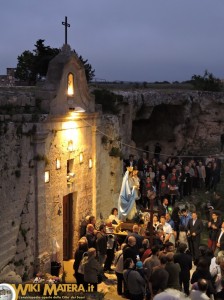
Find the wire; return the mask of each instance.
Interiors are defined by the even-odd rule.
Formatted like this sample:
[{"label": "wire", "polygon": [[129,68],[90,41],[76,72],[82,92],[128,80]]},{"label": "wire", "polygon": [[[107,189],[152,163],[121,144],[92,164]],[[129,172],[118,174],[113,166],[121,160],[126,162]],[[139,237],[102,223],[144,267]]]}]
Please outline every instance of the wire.
[{"label": "wire", "polygon": [[[219,156],[219,154],[215,154],[201,155],[181,155],[165,154],[160,153],[160,156],[169,157],[187,158],[193,158],[191,157],[198,158],[207,158],[209,156]],[[154,152],[153,152],[136,147],[132,146],[121,141],[120,140],[120,144],[129,148],[132,148],[134,150],[147,153],[149,154],[153,154],[154,156]],[[111,142],[116,141],[115,139],[103,132],[96,127],[96,131],[100,133],[104,136],[106,136]],[[92,127],[93,125],[86,121],[87,120],[82,119],[85,123]]]}]

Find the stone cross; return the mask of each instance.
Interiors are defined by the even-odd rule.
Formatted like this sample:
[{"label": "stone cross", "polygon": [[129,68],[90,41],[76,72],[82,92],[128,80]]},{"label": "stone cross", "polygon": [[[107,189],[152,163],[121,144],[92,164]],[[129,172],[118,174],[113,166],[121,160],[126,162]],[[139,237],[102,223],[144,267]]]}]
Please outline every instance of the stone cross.
[{"label": "stone cross", "polygon": [[61,24],[65,26],[65,45],[67,45],[67,28],[71,26],[69,25],[71,24],[67,23],[67,15],[65,18],[65,22],[61,22],[63,23]]}]

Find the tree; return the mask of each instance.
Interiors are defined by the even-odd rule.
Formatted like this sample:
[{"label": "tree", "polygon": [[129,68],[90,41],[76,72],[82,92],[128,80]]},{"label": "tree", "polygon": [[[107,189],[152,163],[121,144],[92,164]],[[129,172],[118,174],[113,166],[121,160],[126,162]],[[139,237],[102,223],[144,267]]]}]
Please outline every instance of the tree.
[{"label": "tree", "polygon": [[95,69],[92,69],[92,68],[91,64],[87,63],[89,61],[87,60],[86,60],[74,50],[73,50],[76,55],[77,55],[79,59],[82,63],[84,65],[86,78],[88,83],[89,82],[95,77]]},{"label": "tree", "polygon": [[197,75],[193,75],[191,79],[191,83],[193,84],[194,88],[198,90],[209,91],[221,91],[222,87],[222,85],[221,80],[215,77],[214,76],[211,72],[210,74],[206,69],[203,76]]},{"label": "tree", "polygon": [[[49,63],[61,50],[57,48],[53,48],[44,45],[44,40],[40,39],[34,44],[35,48],[32,52],[28,50],[24,51],[19,57],[18,55],[18,61],[16,70],[15,77],[23,81],[27,81],[29,85],[34,85],[38,77],[45,77],[47,73]],[[84,60],[82,56],[77,55],[80,60],[83,64],[85,69],[86,77],[88,82],[93,79],[95,71],[92,67],[88,62],[88,60]],[[76,54],[75,50],[74,51]]]}]

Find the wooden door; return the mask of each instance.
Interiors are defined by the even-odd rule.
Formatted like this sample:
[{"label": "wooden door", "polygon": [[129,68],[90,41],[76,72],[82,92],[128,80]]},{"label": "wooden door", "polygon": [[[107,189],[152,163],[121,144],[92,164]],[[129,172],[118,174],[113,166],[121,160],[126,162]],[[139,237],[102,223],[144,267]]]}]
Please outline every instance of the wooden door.
[{"label": "wooden door", "polygon": [[69,194],[63,197],[63,260],[68,260],[72,258],[73,258],[73,253],[72,249],[73,241],[73,213],[72,215],[73,209],[73,195],[71,194]]}]

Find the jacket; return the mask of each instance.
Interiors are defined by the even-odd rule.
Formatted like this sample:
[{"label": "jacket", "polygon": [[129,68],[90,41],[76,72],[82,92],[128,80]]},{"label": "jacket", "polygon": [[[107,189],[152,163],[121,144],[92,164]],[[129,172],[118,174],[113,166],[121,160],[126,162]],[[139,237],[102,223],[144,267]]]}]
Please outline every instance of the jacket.
[{"label": "jacket", "polygon": [[98,277],[97,275],[102,271],[99,263],[96,259],[95,257],[90,257],[84,264],[84,281],[90,283],[97,283],[98,279]]}]

